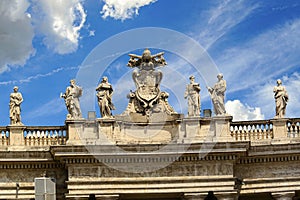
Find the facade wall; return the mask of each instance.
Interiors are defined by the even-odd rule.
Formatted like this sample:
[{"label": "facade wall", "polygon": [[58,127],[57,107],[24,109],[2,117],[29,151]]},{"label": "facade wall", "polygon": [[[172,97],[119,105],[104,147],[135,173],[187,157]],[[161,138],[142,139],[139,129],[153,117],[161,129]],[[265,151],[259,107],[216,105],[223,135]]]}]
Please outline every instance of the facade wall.
[{"label": "facade wall", "polygon": [[[56,179],[57,199],[88,199],[92,193],[98,199],[204,199],[211,190],[218,199],[297,199],[300,191],[300,143],[297,136],[297,129],[288,124],[297,119],[281,122],[261,121],[233,123],[230,118],[204,119],[199,118],[189,119],[183,119],[163,124],[158,123],[137,125],[113,120],[77,121],[66,121],[66,127],[26,127],[20,128],[2,127],[6,134],[2,136],[0,163],[0,199],[17,199],[34,199],[34,178],[46,176]],[[251,122],[255,128],[259,124],[266,124],[263,128],[250,129],[246,128]]]}]

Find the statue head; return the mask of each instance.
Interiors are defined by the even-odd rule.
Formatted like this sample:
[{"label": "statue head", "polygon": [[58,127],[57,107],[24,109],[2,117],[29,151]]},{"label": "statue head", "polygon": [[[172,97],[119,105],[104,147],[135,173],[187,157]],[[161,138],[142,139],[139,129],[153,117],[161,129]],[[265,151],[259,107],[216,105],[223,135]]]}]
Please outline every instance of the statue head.
[{"label": "statue head", "polygon": [[142,60],[145,62],[149,62],[151,59],[151,51],[147,48],[146,48],[143,53],[142,56]]},{"label": "statue head", "polygon": [[223,78],[223,74],[221,73],[220,72],[217,76],[217,77],[219,80]]},{"label": "statue head", "polygon": [[283,84],[282,83],[281,79],[277,79],[277,84],[279,85]]},{"label": "statue head", "polygon": [[16,93],[18,90],[18,86],[14,86],[13,89]]},{"label": "statue head", "polygon": [[70,82],[71,85],[75,85],[76,82],[75,79],[71,79]]},{"label": "statue head", "polygon": [[194,82],[195,78],[192,74],[189,78],[190,82]]},{"label": "statue head", "polygon": [[104,76],[102,78],[102,82],[108,82],[108,77]]},{"label": "statue head", "polygon": [[194,80],[195,78],[192,74],[189,78],[190,80]]}]

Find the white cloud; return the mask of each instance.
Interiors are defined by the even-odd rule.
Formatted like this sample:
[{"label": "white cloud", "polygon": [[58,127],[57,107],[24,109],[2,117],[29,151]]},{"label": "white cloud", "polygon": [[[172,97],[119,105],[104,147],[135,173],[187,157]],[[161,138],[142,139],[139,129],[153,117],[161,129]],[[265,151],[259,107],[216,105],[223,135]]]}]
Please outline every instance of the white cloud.
[{"label": "white cloud", "polygon": [[0,3],[0,58],[0,73],[9,69],[9,65],[24,65],[26,61],[34,52],[32,44],[32,39],[34,35],[33,26],[32,28],[30,15],[28,15],[27,10],[30,5],[27,0],[20,1],[18,0],[1,0]]},{"label": "white cloud", "polygon": [[26,113],[27,118],[36,118],[43,117],[51,115],[54,115],[63,111],[66,110],[65,104],[63,99],[62,99],[58,97],[58,98],[53,99],[48,102],[47,102],[40,107],[37,108],[32,110],[27,114]]},{"label": "white cloud", "polygon": [[240,102],[240,100],[236,100],[230,101],[231,100],[227,101],[225,105],[226,111],[229,114],[233,116],[233,121],[241,121],[256,120],[260,120],[264,119],[264,115],[261,113],[261,109],[258,107],[253,108]]},{"label": "white cloud", "polygon": [[260,5],[256,4],[251,4],[251,2],[246,0],[225,0],[227,1],[222,1],[216,5],[206,12],[201,16],[200,27],[197,28],[202,31],[200,33],[197,37],[201,45],[203,45],[205,49],[209,49],[215,42],[231,30],[231,29],[251,15],[255,9]]},{"label": "white cloud", "polygon": [[69,0],[65,1],[57,0],[35,0],[34,2],[37,7],[35,11],[36,17],[35,21],[37,28],[41,34],[45,36],[44,41],[45,45],[50,49],[54,50],[54,52],[61,54],[71,53],[76,51],[78,47],[78,42],[80,38],[80,34],[79,32],[83,27],[86,20],[86,14],[84,10],[82,5],[81,0]]},{"label": "white cloud", "polygon": [[102,16],[104,19],[108,17],[110,17],[119,20],[123,20],[132,18],[134,15],[138,15],[139,8],[150,4],[156,2],[156,0],[104,0],[105,3],[103,7],[102,8],[101,14],[103,14]]},{"label": "white cloud", "polygon": [[259,35],[251,40],[232,48],[228,48],[224,52],[220,52],[220,56],[215,61],[220,68],[228,82],[229,88],[228,87],[229,92],[232,92],[255,87],[261,84],[265,84],[267,80],[270,80],[277,76],[279,76],[283,73],[300,64],[298,52],[300,51],[300,18],[284,23],[286,24],[278,25],[274,29],[270,29]]}]

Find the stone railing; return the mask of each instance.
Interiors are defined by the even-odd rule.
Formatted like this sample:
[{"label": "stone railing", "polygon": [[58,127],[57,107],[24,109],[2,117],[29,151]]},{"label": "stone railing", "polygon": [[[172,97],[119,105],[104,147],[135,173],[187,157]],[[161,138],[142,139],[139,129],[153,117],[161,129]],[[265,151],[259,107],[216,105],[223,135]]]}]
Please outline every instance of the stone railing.
[{"label": "stone railing", "polygon": [[287,125],[287,137],[291,138],[295,138],[299,137],[300,131],[300,118],[290,118],[292,119],[288,119],[287,122],[286,127]]},{"label": "stone railing", "polygon": [[[215,131],[214,136],[218,135],[218,140],[225,142],[243,141],[260,142],[258,143],[271,141],[274,142],[296,140],[300,139],[300,118],[262,120],[250,121],[242,121],[232,122],[230,117],[220,119],[217,116],[216,118],[204,119],[202,118],[185,120],[183,125],[179,122],[167,126],[163,126],[160,133],[165,137],[169,133],[174,134],[178,133],[181,137],[177,142],[202,142],[205,135],[213,127]],[[12,126],[0,127],[0,146],[41,146],[62,145],[66,145],[68,139],[68,144],[72,145],[93,144],[103,144],[111,138],[115,137],[119,140],[125,141],[123,137],[125,128],[118,125],[114,119],[89,121],[84,119],[68,121],[65,126]],[[125,131],[141,131],[141,126],[134,129],[129,125]],[[152,124],[154,132],[157,124]],[[192,135],[194,140],[189,140]],[[166,142],[164,139],[159,142]],[[98,134],[100,130],[103,134]],[[151,143],[152,138],[148,139]],[[221,130],[220,134],[216,133]]]},{"label": "stone railing", "polygon": [[273,125],[271,121],[269,120],[259,120],[255,121],[245,121],[231,122],[230,125],[230,133],[234,140],[239,141],[250,141],[257,140],[272,139],[273,137]]},{"label": "stone railing", "polygon": [[10,132],[8,128],[6,127],[0,127],[0,134],[1,134],[0,138],[1,142],[0,140],[0,146],[5,146],[9,145],[9,132]]},{"label": "stone railing", "polygon": [[28,126],[23,130],[24,140],[24,144],[27,146],[39,146],[60,145],[64,145],[66,144],[67,136],[67,130],[65,126],[37,126],[39,127],[33,126]]}]

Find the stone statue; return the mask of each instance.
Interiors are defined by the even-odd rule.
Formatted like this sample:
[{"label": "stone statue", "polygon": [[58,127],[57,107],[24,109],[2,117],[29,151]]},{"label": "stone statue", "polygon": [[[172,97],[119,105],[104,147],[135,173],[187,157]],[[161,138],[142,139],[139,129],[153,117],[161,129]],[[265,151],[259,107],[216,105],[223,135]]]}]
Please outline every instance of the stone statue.
[{"label": "stone statue", "polygon": [[199,93],[201,89],[199,83],[195,83],[195,78],[194,76],[190,76],[189,79],[190,79],[190,83],[186,86],[186,89],[184,97],[185,98],[188,100],[188,116],[191,117],[196,116],[200,116],[201,103],[200,102],[200,95]]},{"label": "stone statue", "polygon": [[226,82],[227,81],[223,80],[223,74],[219,74],[217,75],[218,81],[214,86],[213,88],[209,87],[207,87],[208,90],[210,94],[214,108],[214,111],[215,115],[224,115],[226,114],[225,105],[225,96],[226,86]]},{"label": "stone statue", "polygon": [[149,49],[145,49],[142,55],[129,54],[130,58],[127,65],[132,68],[137,68],[132,72],[132,77],[137,89],[136,91],[130,91],[127,97],[129,98],[129,103],[123,115],[138,114],[145,117],[149,118],[152,113],[159,113],[169,115],[176,113],[172,107],[168,103],[167,97],[168,99],[169,94],[160,90],[160,83],[162,79],[163,75],[161,71],[156,69],[161,66],[165,66],[167,64],[163,56],[164,52],[152,55]]},{"label": "stone statue", "polygon": [[108,82],[108,78],[105,76],[104,75],[101,82],[96,89],[97,92],[98,104],[100,108],[100,113],[103,119],[104,118],[112,118],[112,115],[111,110],[114,110],[115,108],[112,102],[112,98],[113,90],[112,85]]},{"label": "stone statue", "polygon": [[285,115],[287,102],[288,100],[288,95],[286,90],[284,86],[282,86],[282,82],[279,78],[277,81],[277,86],[275,86],[273,92],[274,92],[274,96],[276,105],[276,114],[275,118],[283,118]]},{"label": "stone statue", "polygon": [[21,106],[20,108],[22,101],[23,103],[23,98],[21,93],[19,91],[18,93],[18,88],[16,85],[13,89],[14,92],[10,94],[10,101],[9,105],[10,109],[10,124],[13,125],[23,125],[21,121]]},{"label": "stone statue", "polygon": [[82,118],[82,115],[80,107],[79,97],[83,96],[82,95],[82,88],[76,85],[76,83],[74,79],[73,79],[71,80],[70,81],[70,87],[69,85],[66,89],[66,92],[63,94],[61,94],[61,98],[64,98],[67,109],[69,114],[67,115],[67,119],[78,119]]}]

